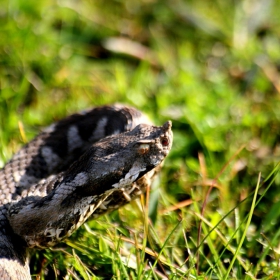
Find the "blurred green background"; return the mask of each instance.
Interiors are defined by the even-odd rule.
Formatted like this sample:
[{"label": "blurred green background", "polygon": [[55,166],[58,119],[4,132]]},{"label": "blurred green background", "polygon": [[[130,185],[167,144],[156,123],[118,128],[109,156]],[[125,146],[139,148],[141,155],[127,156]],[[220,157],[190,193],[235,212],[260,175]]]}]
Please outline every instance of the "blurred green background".
[{"label": "blurred green background", "polygon": [[[269,0],[222,1],[144,0],[110,1],[46,0],[36,1],[10,0],[0,2],[0,160],[1,166],[25,143],[38,133],[45,126],[69,114],[89,107],[118,102],[134,106],[146,113],[157,124],[161,124],[168,119],[172,119],[174,131],[174,147],[166,162],[156,189],[151,195],[150,216],[159,246],[148,243],[158,253],[164,244],[164,256],[170,261],[158,268],[162,274],[171,279],[224,279],[228,277],[235,279],[279,279],[279,262],[280,180],[277,166],[280,156],[280,15],[280,2]],[[101,273],[104,263],[86,259],[86,264],[96,276],[106,279],[148,279],[152,275],[137,269],[127,268],[127,278],[115,271],[121,268],[107,267],[108,276]],[[57,263],[58,278],[69,273],[69,269],[60,267],[61,252],[42,251],[36,254],[32,263],[34,273],[41,273],[41,278],[48,277],[42,259],[49,265],[53,262]],[[129,236],[127,229],[135,220],[133,206],[129,205],[126,209],[133,216],[124,218],[123,210],[100,219],[107,224],[109,218],[123,228],[122,234]],[[259,202],[255,207],[252,194],[256,189],[259,172],[262,178],[258,193]],[[198,228],[203,217],[210,222],[200,232]],[[72,240],[81,240],[85,234],[82,228]],[[87,279],[79,269],[72,264],[82,279]],[[255,211],[250,219],[247,215],[250,209]],[[235,262],[230,264],[234,254],[237,258]],[[218,238],[218,230],[225,239]],[[225,240],[233,247],[231,252]],[[206,192],[213,187],[208,198]],[[143,263],[147,262],[147,256],[143,256]],[[99,227],[93,220],[93,227]],[[200,255],[198,259],[198,244]]]}]

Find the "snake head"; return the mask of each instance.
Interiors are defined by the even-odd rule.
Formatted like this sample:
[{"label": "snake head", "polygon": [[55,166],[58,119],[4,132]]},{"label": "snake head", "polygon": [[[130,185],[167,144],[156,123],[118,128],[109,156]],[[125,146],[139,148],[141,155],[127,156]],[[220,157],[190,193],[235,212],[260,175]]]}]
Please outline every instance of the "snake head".
[{"label": "snake head", "polygon": [[156,128],[156,132],[151,134],[148,138],[142,139],[136,142],[135,146],[137,146],[139,156],[148,157],[147,163],[155,167],[161,163],[163,159],[167,156],[171,148],[172,144],[173,136],[172,131],[171,129],[172,125],[171,121],[167,121],[160,129],[158,132]]},{"label": "snake head", "polygon": [[93,145],[73,166],[66,174],[62,183],[75,186],[75,193],[79,192],[82,196],[96,195],[100,195],[106,191],[115,188],[123,188],[130,185],[148,172],[160,165],[171,149],[173,138],[171,121],[167,121],[163,126],[154,126],[146,124],[141,124],[137,126],[131,131],[107,137]]},{"label": "snake head", "polygon": [[123,151],[119,153],[117,157],[120,162],[122,157],[126,158],[125,162],[122,163],[122,166],[126,166],[122,170],[120,178],[117,182],[113,184],[113,188],[125,188],[131,186],[131,184],[140,178],[153,169],[160,165],[171,149],[173,138],[172,130],[171,129],[172,125],[171,121],[167,121],[164,125],[159,127],[147,125],[142,124],[137,126],[135,129],[130,132],[124,134],[124,137],[135,135],[138,139],[131,137]]}]

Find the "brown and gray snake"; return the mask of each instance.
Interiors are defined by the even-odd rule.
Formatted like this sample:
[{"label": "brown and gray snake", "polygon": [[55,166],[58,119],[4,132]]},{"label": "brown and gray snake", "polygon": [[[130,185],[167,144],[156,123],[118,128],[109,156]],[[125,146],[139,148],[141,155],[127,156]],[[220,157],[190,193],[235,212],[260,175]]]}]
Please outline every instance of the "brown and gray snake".
[{"label": "brown and gray snake", "polygon": [[11,160],[0,171],[0,280],[22,280],[31,279],[28,260],[30,248],[44,248],[52,246],[69,236],[89,218],[96,218],[103,214],[119,208],[145,192],[171,148],[173,138],[170,121],[158,127],[151,124],[142,113],[133,108],[120,105],[98,107],[81,113],[72,115],[52,125],[46,129],[15,154]]}]

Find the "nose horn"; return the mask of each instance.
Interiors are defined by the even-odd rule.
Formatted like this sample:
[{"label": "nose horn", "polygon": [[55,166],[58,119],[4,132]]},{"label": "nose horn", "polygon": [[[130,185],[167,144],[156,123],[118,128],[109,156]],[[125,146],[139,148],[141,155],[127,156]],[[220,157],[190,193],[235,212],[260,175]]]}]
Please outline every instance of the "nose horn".
[{"label": "nose horn", "polygon": [[172,126],[172,122],[170,120],[168,121],[165,123],[164,122],[163,129],[166,131],[170,130]]}]

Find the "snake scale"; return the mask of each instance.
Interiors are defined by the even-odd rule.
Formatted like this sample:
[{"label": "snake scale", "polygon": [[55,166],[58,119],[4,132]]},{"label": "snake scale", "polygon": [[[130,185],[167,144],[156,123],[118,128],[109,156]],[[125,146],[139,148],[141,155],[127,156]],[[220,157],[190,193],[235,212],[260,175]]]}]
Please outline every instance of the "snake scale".
[{"label": "snake scale", "polygon": [[0,280],[22,280],[31,279],[29,269],[28,256],[30,248],[44,248],[52,246],[69,236],[90,217],[96,218],[105,213],[120,207],[144,192],[154,176],[158,171],[164,158],[168,155],[172,144],[172,134],[170,121],[158,127],[149,123],[143,114],[134,108],[121,105],[114,105],[94,108],[65,118],[47,128],[14,155],[10,161],[0,171]]}]

